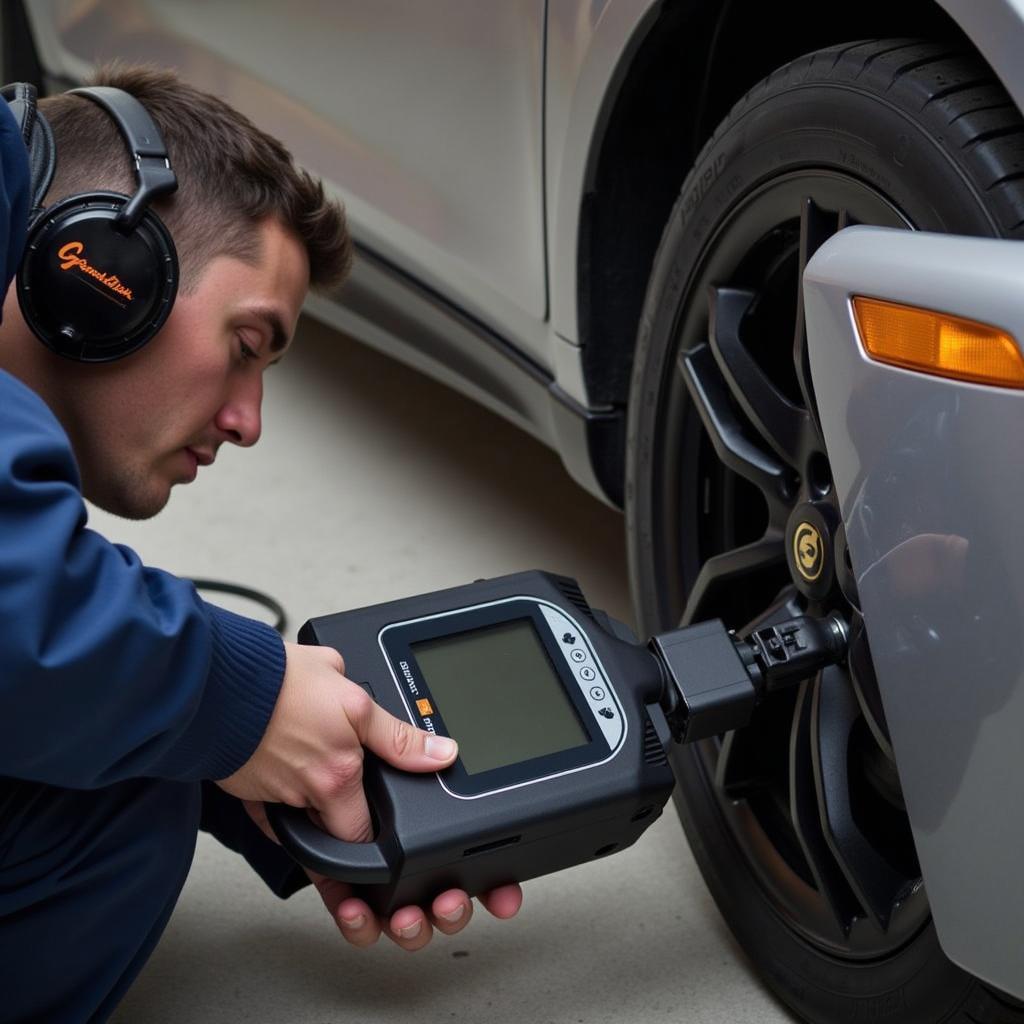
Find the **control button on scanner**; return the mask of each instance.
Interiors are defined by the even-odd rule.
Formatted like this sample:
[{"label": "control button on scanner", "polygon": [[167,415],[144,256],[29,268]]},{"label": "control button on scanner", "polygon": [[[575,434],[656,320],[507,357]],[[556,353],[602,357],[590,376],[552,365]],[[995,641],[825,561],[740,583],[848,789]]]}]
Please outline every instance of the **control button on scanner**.
[{"label": "control button on scanner", "polygon": [[585,681],[593,681],[596,677],[596,673],[590,666],[585,666],[581,668],[579,673],[581,678]]},{"label": "control button on scanner", "polygon": [[605,698],[605,692],[600,686],[594,686],[589,692],[592,699],[596,701],[603,701]]},{"label": "control button on scanner", "polygon": [[570,653],[571,658],[578,663],[580,663],[586,660],[586,654],[581,648],[574,648]]}]

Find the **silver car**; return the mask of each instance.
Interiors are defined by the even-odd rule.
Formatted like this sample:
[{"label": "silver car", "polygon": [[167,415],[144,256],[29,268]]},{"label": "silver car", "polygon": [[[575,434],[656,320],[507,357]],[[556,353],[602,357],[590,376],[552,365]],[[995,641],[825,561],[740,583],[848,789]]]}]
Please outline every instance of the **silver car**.
[{"label": "silver car", "polygon": [[352,280],[336,298],[311,300],[309,311],[474,397],[554,447],[581,485],[625,512],[636,614],[644,632],[716,616],[740,630],[806,610],[841,612],[854,630],[849,662],[765,703],[750,727],[674,753],[678,811],[708,884],[736,937],[775,992],[806,1021],[1024,1022],[1024,889],[1017,877],[1024,847],[1021,736],[1024,732],[1024,546],[1021,539],[1020,400],[1013,390],[878,362],[864,349],[853,302],[861,296],[984,322],[1024,337],[1024,147],[1024,0],[907,0],[834,5],[723,0],[345,0],[336,4],[176,0],[4,4],[4,78],[34,78],[52,90],[82,80],[94,61],[116,57],[173,65],[278,135],[345,200],[359,255]]}]

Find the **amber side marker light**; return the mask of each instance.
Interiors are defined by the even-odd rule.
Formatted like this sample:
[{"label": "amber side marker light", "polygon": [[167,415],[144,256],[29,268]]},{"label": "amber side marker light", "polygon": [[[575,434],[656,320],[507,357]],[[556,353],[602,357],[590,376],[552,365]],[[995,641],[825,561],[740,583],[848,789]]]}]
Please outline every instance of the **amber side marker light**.
[{"label": "amber side marker light", "polygon": [[910,306],[857,296],[853,298],[855,318],[865,350],[875,360],[904,368],[964,381],[1024,389],[1024,361],[1013,337],[1005,331],[980,322]]}]

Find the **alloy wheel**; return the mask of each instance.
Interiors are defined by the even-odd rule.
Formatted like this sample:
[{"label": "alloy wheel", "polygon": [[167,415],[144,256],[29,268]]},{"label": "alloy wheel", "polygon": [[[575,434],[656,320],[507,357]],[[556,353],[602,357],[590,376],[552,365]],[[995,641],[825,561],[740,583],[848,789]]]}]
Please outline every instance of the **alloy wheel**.
[{"label": "alloy wheel", "polygon": [[689,304],[677,322],[678,351],[666,406],[666,460],[660,522],[670,566],[682,567],[675,582],[687,594],[681,623],[719,617],[742,632],[799,614],[840,613],[852,627],[849,659],[763,704],[749,727],[701,744],[699,760],[731,833],[777,912],[790,927],[821,949],[844,958],[882,957],[911,939],[930,918],[871,658],[813,393],[799,285],[806,262],[831,234],[854,222],[910,227],[884,197],[863,182],[829,171],[803,171],[768,181],[738,206],[708,245]]}]

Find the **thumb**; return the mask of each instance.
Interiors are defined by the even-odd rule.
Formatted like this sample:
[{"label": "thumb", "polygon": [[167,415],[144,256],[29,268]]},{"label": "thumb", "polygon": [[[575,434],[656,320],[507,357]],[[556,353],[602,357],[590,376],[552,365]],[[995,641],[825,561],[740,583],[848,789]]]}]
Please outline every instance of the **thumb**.
[{"label": "thumb", "polygon": [[407,771],[433,772],[449,766],[456,759],[458,748],[454,740],[417,729],[409,723],[397,718],[376,704],[370,704],[368,713],[356,727],[361,743],[392,766]]}]

